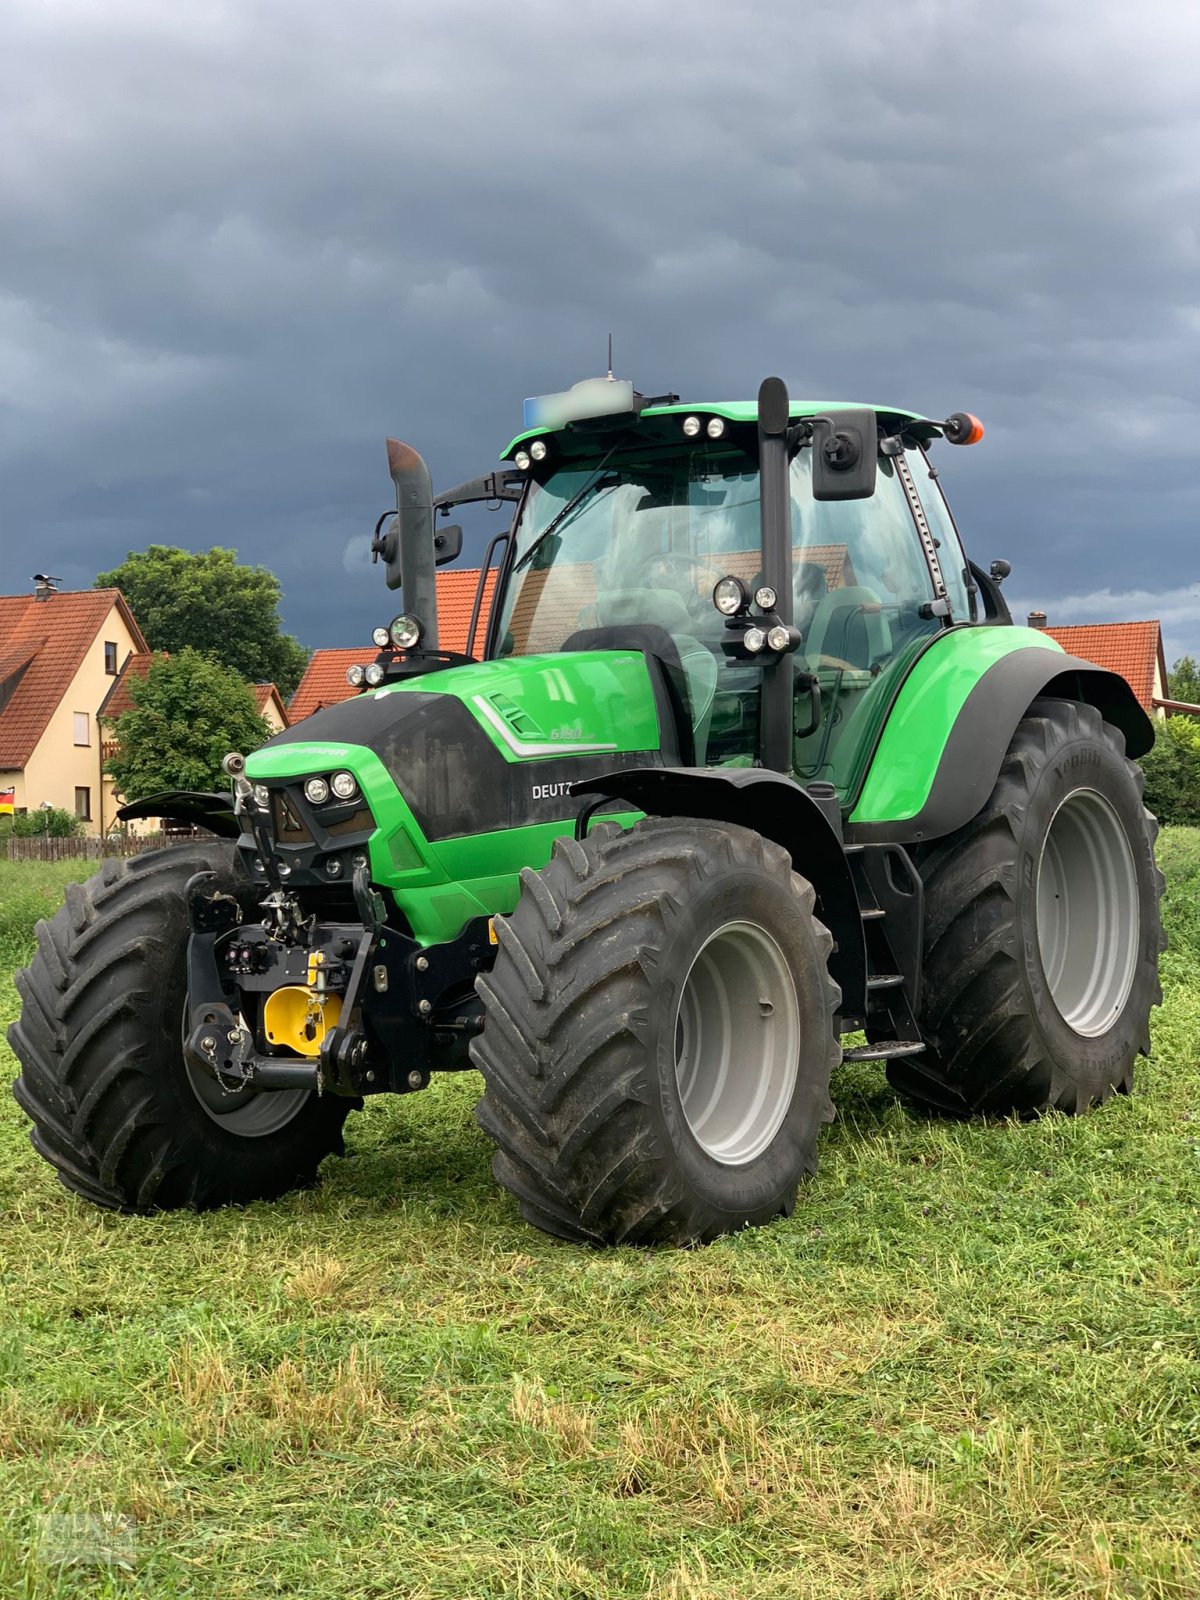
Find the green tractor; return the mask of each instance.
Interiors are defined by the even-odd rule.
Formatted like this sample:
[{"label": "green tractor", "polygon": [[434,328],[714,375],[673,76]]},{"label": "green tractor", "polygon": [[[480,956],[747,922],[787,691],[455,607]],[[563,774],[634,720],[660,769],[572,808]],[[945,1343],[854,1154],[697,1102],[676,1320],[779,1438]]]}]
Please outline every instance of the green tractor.
[{"label": "green tractor", "polygon": [[[1129,1087],[1159,990],[1160,882],[1136,758],[1152,745],[1152,727],[1126,683],[1011,621],[1000,588],[1007,562],[983,570],[966,557],[930,459],[941,443],[974,444],[983,428],[965,412],[938,421],[897,409],[791,402],[781,380],[766,379],[755,402],[681,405],[675,395],[647,398],[609,376],[533,402],[499,469],[438,496],[415,449],[388,442],[398,507],[379,520],[374,548],[405,605],[349,679],[362,691],[226,763],[230,794],[168,793],[123,810],[204,825],[203,839],[117,862],[69,893],[17,983],[24,1009],[8,1035],[23,1069],[14,1089],[38,1148],[69,1188],[103,1206],[132,1211],[245,1203],[311,1183],[365,1095],[423,1091],[437,1072],[479,1069],[478,1122],[495,1147],[493,1170],[531,1224],[574,1242],[688,1244],[790,1213],[832,1110],[830,1075],[842,1060],[879,1060],[907,1100],[948,1116],[1078,1113]],[[435,569],[462,547],[449,509],[473,501],[514,508],[483,560],[475,622],[493,585],[477,658],[438,648]]]}]

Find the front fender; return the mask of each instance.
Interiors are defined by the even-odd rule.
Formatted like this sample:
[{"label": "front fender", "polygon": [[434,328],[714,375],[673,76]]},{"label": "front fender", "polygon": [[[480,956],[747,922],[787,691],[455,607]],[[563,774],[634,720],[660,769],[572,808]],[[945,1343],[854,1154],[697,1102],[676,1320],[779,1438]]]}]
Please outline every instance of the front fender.
[{"label": "front fender", "polygon": [[187,791],[165,791],[119,807],[115,817],[120,821],[155,818],[181,822],[204,828],[221,837],[238,838],[241,829],[229,794]]},{"label": "front fender", "polygon": [[817,896],[817,913],[836,941],[828,968],[842,991],[842,1015],[863,1018],[866,1010],[866,957],[863,925],[851,870],[836,827],[814,797],[788,777],[762,768],[640,768],[615,771],[572,784],[571,795],[595,794],[625,800],[649,815],[693,817],[736,824],[753,830],[783,846],[790,853],[796,870],[812,884]]},{"label": "front fender", "polygon": [[899,691],[877,745],[849,822],[848,839],[863,843],[921,843],[958,830],[980,811],[993,789],[1013,733],[1035,699],[1043,696],[1089,703],[1123,733],[1130,757],[1142,756],[1153,744],[1153,726],[1123,677],[1065,653],[1056,641],[1035,630],[998,625],[951,629],[921,655]]}]

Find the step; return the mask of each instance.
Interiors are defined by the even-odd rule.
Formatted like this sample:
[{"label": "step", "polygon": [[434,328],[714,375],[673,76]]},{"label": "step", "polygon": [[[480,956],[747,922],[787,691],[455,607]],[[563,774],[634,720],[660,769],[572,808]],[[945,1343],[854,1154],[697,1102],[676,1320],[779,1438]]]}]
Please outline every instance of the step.
[{"label": "step", "polygon": [[904,980],[902,974],[880,974],[867,977],[866,986],[868,991],[873,991],[894,988],[903,986]]},{"label": "step", "polygon": [[915,1055],[923,1052],[925,1046],[919,1041],[884,1041],[857,1047],[844,1051],[842,1058],[844,1062],[892,1059]]}]

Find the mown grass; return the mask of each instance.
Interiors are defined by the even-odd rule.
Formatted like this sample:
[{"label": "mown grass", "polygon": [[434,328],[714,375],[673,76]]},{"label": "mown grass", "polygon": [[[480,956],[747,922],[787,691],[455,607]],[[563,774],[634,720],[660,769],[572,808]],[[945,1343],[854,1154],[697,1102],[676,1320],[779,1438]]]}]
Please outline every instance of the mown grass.
[{"label": "mown grass", "polygon": [[[489,1152],[471,1117],[475,1080],[448,1080],[421,1097],[374,1104],[351,1124],[349,1160],[331,1162],[320,1190],[240,1212],[138,1219],[109,1216],[72,1199],[31,1151],[15,1105],[0,1110],[0,1596],[184,1597],[658,1597],[680,1600],[786,1597],[1191,1597],[1200,1592],[1200,1388],[1196,1216],[1200,1188],[1200,832],[1163,835],[1172,949],[1164,960],[1166,999],[1136,1094],[1079,1121],[965,1127],[920,1120],[899,1106],[874,1068],[842,1071],[820,1174],[791,1220],[692,1253],[585,1252],[528,1231],[489,1177]],[[45,1512],[129,1517],[136,1523],[136,1559],[129,1569],[44,1565],[34,1549]],[[7,964],[25,953],[30,912],[57,899],[68,869],[0,866],[0,941]],[[0,1014],[12,1016],[16,995],[4,980]]]}]

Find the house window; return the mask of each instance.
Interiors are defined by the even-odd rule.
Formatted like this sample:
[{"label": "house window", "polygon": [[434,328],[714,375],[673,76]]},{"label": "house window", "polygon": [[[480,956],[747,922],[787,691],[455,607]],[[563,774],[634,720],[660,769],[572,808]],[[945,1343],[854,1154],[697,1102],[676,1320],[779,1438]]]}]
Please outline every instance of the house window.
[{"label": "house window", "polygon": [[89,713],[76,711],[73,715],[74,723],[74,746],[88,746],[90,742],[90,736]]},{"label": "house window", "polygon": [[105,672],[109,675],[116,676],[118,671],[117,656],[117,644],[113,641],[104,641],[104,654]]},{"label": "house window", "polygon": [[91,792],[89,787],[75,787],[75,814],[78,819],[86,821],[91,821]]}]

